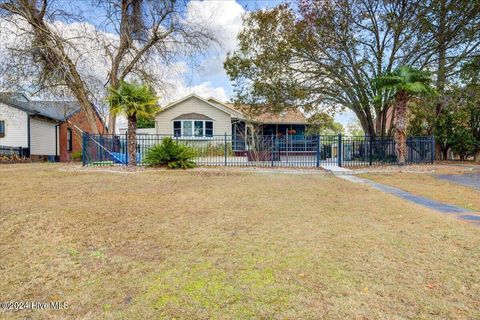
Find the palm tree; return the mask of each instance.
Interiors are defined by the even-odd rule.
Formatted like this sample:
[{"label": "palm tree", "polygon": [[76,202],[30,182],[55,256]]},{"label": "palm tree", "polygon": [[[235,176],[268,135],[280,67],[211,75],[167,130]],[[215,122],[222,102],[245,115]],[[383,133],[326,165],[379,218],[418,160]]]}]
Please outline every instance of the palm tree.
[{"label": "palm tree", "polygon": [[412,99],[435,93],[431,83],[431,77],[427,72],[408,66],[403,66],[396,69],[392,72],[379,77],[376,80],[380,92],[392,94],[395,99],[395,114],[394,123],[397,161],[399,165],[404,165],[406,161],[406,138],[407,116],[407,109],[409,103]]},{"label": "palm tree", "polygon": [[128,121],[128,131],[127,136],[128,144],[127,148],[128,156],[128,166],[134,167],[137,163],[136,152],[136,139],[137,117],[152,117],[159,109],[157,106],[157,101],[158,99],[153,89],[149,86],[135,83],[121,82],[118,88],[110,88],[109,90],[110,94],[107,99],[110,104],[110,109],[111,113],[117,115],[121,114],[126,116]]}]

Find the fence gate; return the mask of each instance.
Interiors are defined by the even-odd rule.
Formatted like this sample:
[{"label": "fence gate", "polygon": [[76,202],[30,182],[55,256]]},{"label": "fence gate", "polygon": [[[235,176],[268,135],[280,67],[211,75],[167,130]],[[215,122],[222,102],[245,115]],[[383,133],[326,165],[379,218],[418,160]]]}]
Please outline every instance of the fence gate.
[{"label": "fence gate", "polygon": [[[215,135],[206,137],[147,134],[137,134],[137,163],[141,165],[146,153],[151,147],[162,142],[164,138],[169,137],[178,143],[187,145],[195,150],[197,165],[218,166],[260,166],[283,167],[308,167],[331,166],[358,167],[396,162],[395,147],[395,141],[391,138],[363,136],[323,135],[307,136],[259,136],[246,138],[228,135]],[[128,164],[127,143],[128,139],[126,135],[92,135],[84,133],[83,138],[83,150],[82,157],[84,165],[124,165]],[[432,163],[434,159],[434,137],[410,137],[407,141],[407,163]]]}]

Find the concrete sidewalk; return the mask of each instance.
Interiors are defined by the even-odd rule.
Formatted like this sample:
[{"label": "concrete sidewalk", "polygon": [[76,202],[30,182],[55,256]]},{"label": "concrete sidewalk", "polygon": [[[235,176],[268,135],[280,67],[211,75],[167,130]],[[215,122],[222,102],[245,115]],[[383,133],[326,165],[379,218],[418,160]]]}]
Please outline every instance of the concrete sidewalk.
[{"label": "concrete sidewalk", "polygon": [[480,226],[480,216],[474,214],[471,210],[454,205],[448,204],[413,194],[403,190],[382,184],[363,178],[358,177],[350,174],[339,174],[338,177],[348,181],[361,184],[366,185],[380,191],[399,197],[408,201],[445,214],[451,214],[457,218],[468,221]]},{"label": "concrete sidewalk", "polygon": [[353,170],[342,167],[337,166],[339,165],[327,164],[320,164],[320,167],[325,170],[335,175],[349,175],[354,174],[354,171]]}]

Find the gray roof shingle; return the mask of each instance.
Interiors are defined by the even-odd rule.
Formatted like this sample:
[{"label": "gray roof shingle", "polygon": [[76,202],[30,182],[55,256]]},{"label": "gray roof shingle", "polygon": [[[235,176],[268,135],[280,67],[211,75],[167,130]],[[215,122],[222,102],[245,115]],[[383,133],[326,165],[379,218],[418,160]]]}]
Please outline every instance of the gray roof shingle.
[{"label": "gray roof shingle", "polygon": [[41,101],[29,100],[26,96],[21,93],[15,92],[0,92],[0,101],[8,105],[15,107],[31,114],[39,115],[59,121],[64,121],[69,118],[81,108],[80,104],[76,101]]}]

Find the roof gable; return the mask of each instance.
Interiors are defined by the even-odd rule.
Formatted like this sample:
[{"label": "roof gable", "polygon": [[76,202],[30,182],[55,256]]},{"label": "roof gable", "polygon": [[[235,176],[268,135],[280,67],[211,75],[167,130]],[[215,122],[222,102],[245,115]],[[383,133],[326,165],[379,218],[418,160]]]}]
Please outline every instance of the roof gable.
[{"label": "roof gable", "polygon": [[175,118],[171,120],[209,120],[213,121],[214,120],[205,115],[196,113],[187,113],[176,117],[177,118]]},{"label": "roof gable", "polygon": [[209,97],[207,100],[210,102],[224,107],[231,111],[237,118],[244,119],[244,114],[238,110],[237,110],[228,104],[217,99],[212,97]]},{"label": "roof gable", "polygon": [[159,111],[159,113],[160,113],[173,107],[174,107],[179,104],[190,99],[196,99],[201,101],[212,107],[213,107],[228,114],[233,117],[237,117],[241,114],[225,106],[214,103],[211,102],[195,94],[191,94],[183,98],[172,102],[168,104]]}]

